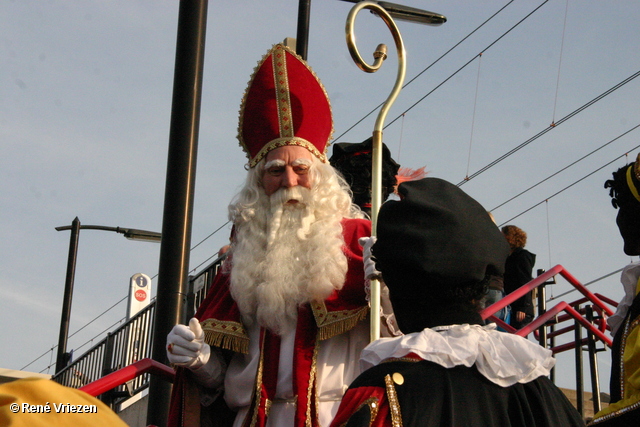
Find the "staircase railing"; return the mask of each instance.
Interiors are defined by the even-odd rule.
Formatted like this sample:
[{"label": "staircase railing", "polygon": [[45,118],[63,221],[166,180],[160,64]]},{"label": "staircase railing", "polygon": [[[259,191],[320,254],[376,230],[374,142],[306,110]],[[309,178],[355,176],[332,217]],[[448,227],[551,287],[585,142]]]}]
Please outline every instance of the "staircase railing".
[{"label": "staircase railing", "polygon": [[[594,400],[594,411],[598,411],[600,407],[596,352],[604,350],[595,348],[595,342],[603,342],[607,347],[612,345],[611,339],[604,334],[607,328],[606,318],[614,313],[608,305],[615,306],[615,302],[601,295],[592,293],[561,266],[557,265],[497,302],[481,311],[482,318],[492,320],[507,331],[524,337],[534,332],[540,340],[541,345],[548,347],[555,354],[572,349],[576,350],[576,389],[578,397],[578,410],[583,413],[582,356],[583,346],[588,345]],[[173,380],[173,369],[150,359],[154,301],[149,306],[112,333],[73,363],[55,375],[53,379],[67,386],[79,388],[95,396],[100,395],[101,399],[116,408],[116,404],[147,387],[150,374],[159,374],[171,381]],[[531,323],[518,331],[492,315],[535,288],[543,288],[558,274],[565,279],[584,296],[571,303],[562,301],[550,308],[539,307],[540,313]],[[210,284],[225,257],[220,257],[196,276],[190,278],[191,291],[188,300],[188,316],[191,316],[206,294]],[[573,331],[576,339],[568,343],[556,346],[554,341],[557,337]],[[573,321],[573,325],[555,331],[555,326],[566,321]],[[587,338],[582,338],[582,328],[587,329]]]},{"label": "staircase railing", "polygon": [[[485,309],[481,313],[482,318],[493,321],[506,331],[525,337],[533,332],[541,345],[551,350],[554,355],[571,349],[575,350],[577,410],[584,416],[583,350],[588,352],[593,400],[594,413],[601,409],[597,359],[597,353],[606,349],[597,347],[597,342],[602,342],[608,347],[612,347],[612,340],[604,334],[607,329],[607,317],[613,315],[613,311],[609,306],[617,307],[617,303],[601,295],[592,293],[565,269],[562,265],[557,265]],[[549,309],[539,301],[538,315],[531,323],[518,330],[492,315],[534,289],[539,289],[544,296],[544,288],[546,284],[555,283],[554,279],[556,275],[560,275],[584,296],[574,302],[568,303],[563,301],[558,303]],[[560,345],[555,345],[555,341],[558,337],[573,332],[573,336],[568,342]],[[567,321],[573,322],[568,326],[556,330],[556,326]],[[583,337],[582,327],[586,329],[586,337]],[[550,378],[554,380],[555,372],[553,370]]]},{"label": "staircase railing", "polygon": [[149,358],[145,358],[118,370],[87,385],[79,388],[83,391],[95,397],[107,392],[119,386],[135,379],[144,374],[155,374],[160,375],[172,383],[176,374],[173,369],[159,362],[153,360]]},{"label": "staircase railing", "polygon": [[[97,381],[102,380],[115,372],[126,368],[144,360],[151,360],[152,339],[156,304],[154,299],[150,304],[122,325],[110,333],[103,339],[63,369],[55,374],[52,379],[63,385],[75,388],[82,388]],[[224,261],[225,255],[213,261],[210,265],[196,275],[189,278],[189,288],[186,312],[187,318],[192,317],[197,307],[206,295],[212,279]],[[108,392],[103,392],[99,399],[118,411],[118,404],[147,388],[149,384],[150,373],[145,371],[139,373],[122,383],[113,385]]]}]

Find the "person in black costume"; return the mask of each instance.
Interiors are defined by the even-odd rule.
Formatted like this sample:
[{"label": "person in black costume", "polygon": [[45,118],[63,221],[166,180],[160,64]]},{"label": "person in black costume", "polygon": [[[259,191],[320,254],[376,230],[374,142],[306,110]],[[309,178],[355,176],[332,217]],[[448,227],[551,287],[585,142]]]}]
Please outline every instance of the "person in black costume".
[{"label": "person in black costume", "polygon": [[[607,320],[613,336],[612,357],[612,368],[610,382],[610,405],[595,415],[591,425],[602,426],[640,426],[640,297],[638,292],[640,288],[640,261],[631,263],[624,268],[621,275],[621,280],[625,293],[623,300],[619,303],[616,313]],[[624,242],[624,253],[631,256],[640,255],[640,153],[635,162],[627,165],[613,172],[613,179],[605,181],[605,188],[609,188],[613,206],[618,209],[616,222]]]},{"label": "person in black costume", "polygon": [[481,205],[453,184],[436,178],[427,178],[399,185],[400,201],[387,201],[380,209],[377,226],[377,238],[365,243],[365,273],[368,277],[381,276],[388,287],[396,317],[404,336],[380,339],[369,344],[362,353],[360,364],[365,371],[350,385],[331,427],[388,426],[458,427],[553,426],[583,426],[584,422],[568,400],[547,376],[556,362],[550,351],[522,337],[497,331],[495,324],[485,325],[478,312],[491,274],[502,274],[509,249],[505,239]]},{"label": "person in black costume", "polygon": [[[372,179],[371,175],[372,153],[372,136],[361,143],[354,143],[342,142],[333,144],[333,153],[328,162],[341,174],[351,189],[353,202],[357,205],[370,217],[371,213],[371,189]],[[397,183],[396,176],[401,166],[392,158],[387,145],[382,142],[382,203],[394,192]]]},{"label": "person in black costume", "polygon": [[[505,267],[504,282],[505,292],[507,295],[532,280],[532,273],[535,262],[536,255],[524,249],[527,239],[527,234],[521,229],[513,225],[507,225],[501,229],[510,247],[510,253],[506,261]],[[532,298],[532,291],[528,293],[511,304],[511,326],[518,330],[530,323],[533,319],[534,315],[534,310]]]}]

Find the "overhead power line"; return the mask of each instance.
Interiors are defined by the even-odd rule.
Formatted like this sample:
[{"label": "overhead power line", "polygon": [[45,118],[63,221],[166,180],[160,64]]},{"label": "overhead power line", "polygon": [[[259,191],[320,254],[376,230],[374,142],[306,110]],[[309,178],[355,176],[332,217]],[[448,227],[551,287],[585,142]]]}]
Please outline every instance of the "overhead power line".
[{"label": "overhead power line", "polygon": [[537,134],[485,166],[470,176],[467,177],[456,185],[460,186],[484,172],[502,161],[553,129],[586,109],[631,81],[640,75],[640,70],[629,77],[614,86],[580,107],[562,118],[557,122],[553,123],[547,128]]},{"label": "overhead power line", "polygon": [[[405,84],[404,83],[403,89],[414,81],[437,63],[471,36],[515,1],[516,0],[511,0],[477,27],[455,44],[443,54]],[[333,140],[337,140],[341,138],[350,131],[372,114],[381,107],[385,103],[383,101],[341,134]]]},{"label": "overhead power line", "polygon": [[[614,271],[600,277],[589,282],[582,285],[586,287],[599,281],[607,278],[617,273],[621,272],[624,268],[620,268],[620,269]],[[559,298],[567,295],[578,290],[579,289],[573,288],[572,289],[568,291],[553,297],[552,297],[546,301],[549,302]]]},{"label": "overhead power line", "polygon": [[[81,327],[68,337],[71,338],[93,323],[127,299],[128,295],[124,297]],[[210,238],[227,225],[231,221],[227,221],[195,245],[190,250],[192,251],[204,242]],[[122,322],[125,318],[121,318],[115,323],[96,335],[88,341],[80,346],[76,350],[95,340],[100,336],[117,324]],[[29,363],[20,369],[23,370],[26,368],[39,360],[47,354],[53,351],[57,348],[57,344],[49,350],[45,352]],[[158,274],[157,273],[152,278],[152,279],[156,278]],[[49,369],[51,365],[43,369],[45,370]],[[210,257],[205,261],[205,263],[212,258]],[[198,267],[204,264],[202,262]]]},{"label": "overhead power line", "polygon": [[627,155],[629,151],[633,151],[640,148],[640,144],[631,149],[626,152],[625,154],[621,155],[610,161],[574,182],[534,205],[522,212],[499,225],[501,227],[535,208],[543,203],[547,202],[547,201],[568,189],[606,167],[617,161],[621,158]]},{"label": "overhead power line", "polygon": [[391,125],[401,117],[416,106],[439,88],[461,71],[465,68],[477,58],[478,58],[496,44],[518,26],[531,16],[545,4],[549,1],[546,0],[505,32],[468,61],[434,88],[404,111],[398,116],[392,120],[384,127],[385,129]]},{"label": "overhead power line", "polygon": [[503,206],[510,202],[534,188],[545,182],[576,164],[600,150],[605,147],[616,141],[639,127],[640,127],[640,124],[639,124],[611,140],[566,166],[542,180],[526,189],[490,210],[493,212]]}]

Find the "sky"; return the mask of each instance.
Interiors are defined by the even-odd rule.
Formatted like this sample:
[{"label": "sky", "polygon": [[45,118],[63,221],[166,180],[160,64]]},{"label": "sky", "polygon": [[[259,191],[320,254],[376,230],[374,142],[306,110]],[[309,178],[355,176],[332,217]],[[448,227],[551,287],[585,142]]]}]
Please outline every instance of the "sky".
[{"label": "sky", "polygon": [[[398,21],[407,52],[407,84],[389,112],[383,137],[395,160],[408,169],[425,167],[429,174],[459,185],[494,215],[498,224],[515,223],[529,234],[527,249],[537,255],[536,270],[561,265],[590,289],[618,301],[622,296],[619,274],[609,275],[637,258],[624,255],[605,181],[640,152],[640,79],[631,78],[640,70],[640,4],[633,0],[600,1],[406,0],[404,4],[444,14],[449,20],[439,28]],[[58,338],[70,232],[54,230],[78,217],[82,224],[161,231],[162,225],[178,11],[178,1],[126,0],[103,1],[7,0],[0,3],[0,242],[0,321],[3,328],[0,367],[52,374]],[[239,104],[253,69],[272,45],[296,34],[297,0],[239,0],[209,2],[192,236],[190,270],[196,274],[228,240],[227,205],[244,181],[246,159],[236,139]],[[398,73],[394,42],[383,21],[364,10],[356,21],[357,46],[368,60],[379,42],[389,45],[389,59],[375,75],[360,72],[349,55],[345,40],[345,21],[352,4],[335,0],[314,0],[311,5],[308,62],[325,85],[333,106],[335,142],[359,142],[370,137],[377,113],[368,114],[387,98]],[[146,273],[157,283],[160,244],[127,240],[115,233],[85,229],[80,233],[68,348],[82,354],[125,316],[129,279],[134,273]],[[610,352],[599,353],[600,377],[604,391],[608,390]],[[573,352],[558,355],[559,372],[573,371]],[[562,278],[547,292],[554,298],[572,289]],[[575,388],[575,377],[560,375],[558,385]],[[549,304],[578,299],[576,292],[553,299]]]}]

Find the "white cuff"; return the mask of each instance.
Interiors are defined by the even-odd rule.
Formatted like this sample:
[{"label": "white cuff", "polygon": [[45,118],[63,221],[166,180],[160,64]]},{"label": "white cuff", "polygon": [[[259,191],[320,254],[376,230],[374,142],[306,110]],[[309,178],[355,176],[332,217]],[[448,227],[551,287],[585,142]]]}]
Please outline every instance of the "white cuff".
[{"label": "white cuff", "polygon": [[227,366],[220,352],[215,349],[211,349],[210,356],[206,364],[193,368],[189,368],[196,378],[197,382],[204,387],[213,389],[218,388],[223,384]]}]

